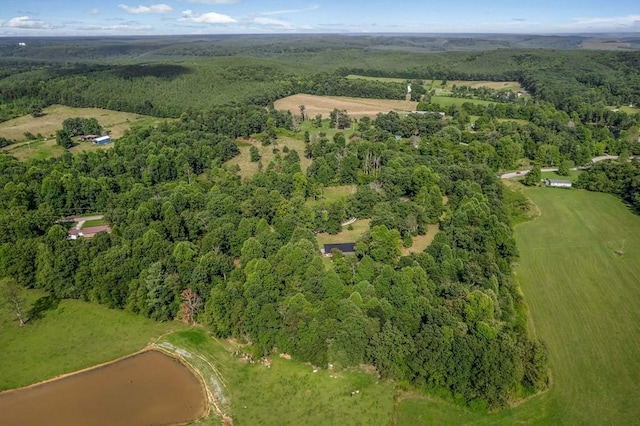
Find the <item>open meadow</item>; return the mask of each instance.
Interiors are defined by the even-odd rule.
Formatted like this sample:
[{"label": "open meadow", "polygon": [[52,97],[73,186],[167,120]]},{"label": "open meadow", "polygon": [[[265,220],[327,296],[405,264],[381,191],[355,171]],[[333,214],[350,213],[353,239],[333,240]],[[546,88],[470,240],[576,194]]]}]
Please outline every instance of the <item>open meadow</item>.
[{"label": "open meadow", "polygon": [[295,115],[299,114],[299,105],[305,105],[306,109],[306,113],[309,117],[313,117],[318,114],[322,114],[323,118],[327,118],[330,112],[335,108],[342,110],[346,110],[350,117],[360,118],[365,116],[374,117],[379,113],[387,113],[391,111],[402,112],[410,112],[416,110],[417,102],[398,100],[376,99],[333,96],[321,96],[302,94],[298,94],[277,100],[274,104],[275,108],[281,110],[289,110]]},{"label": "open meadow", "polygon": [[65,119],[74,117],[89,118],[96,118],[100,124],[113,138],[118,138],[134,125],[151,124],[159,119],[153,117],[130,113],[96,108],[78,108],[59,105],[53,105],[43,109],[43,117],[34,117],[27,115],[0,123],[0,137],[21,141],[25,140],[24,132],[29,132],[35,135],[40,134],[45,138],[55,138],[55,132],[62,128],[62,123]]},{"label": "open meadow", "polygon": [[[287,136],[279,136],[272,145],[263,146],[258,139],[238,140],[237,143],[240,153],[235,157],[225,163],[232,166],[237,165],[240,169],[238,173],[243,179],[248,179],[255,175],[260,169],[260,162],[264,170],[266,169],[269,163],[275,159],[277,155],[287,155],[282,151],[285,146],[292,150],[296,150],[300,159],[300,166],[303,173],[306,173],[307,168],[311,165],[312,160],[304,156],[305,145],[303,141]],[[250,150],[253,145],[257,148],[260,156],[260,160],[256,162],[251,162]],[[274,153],[275,148],[278,152]]]},{"label": "open meadow", "polygon": [[[552,382],[550,390],[514,408],[492,415],[481,415],[447,403],[417,398],[406,399],[398,405],[398,424],[509,424],[518,423],[541,424],[634,424],[640,416],[640,356],[640,312],[637,305],[640,295],[638,280],[640,273],[640,217],[634,214],[615,196],[578,190],[565,191],[548,188],[526,188],[525,192],[541,211],[541,217],[516,226],[516,239],[520,254],[520,265],[516,270],[529,311],[531,331],[548,344]],[[622,249],[624,255],[615,254]]]},{"label": "open meadow", "polygon": [[[87,118],[96,118],[105,131],[115,139],[119,138],[129,129],[134,126],[149,126],[160,121],[158,118],[131,113],[94,108],[78,108],[59,105],[54,105],[43,109],[44,116],[34,117],[27,115],[0,123],[0,136],[19,142],[1,149],[21,160],[33,158],[44,159],[61,155],[65,150],[56,144],[55,133],[62,128],[62,122],[67,119],[76,117]],[[113,144],[98,146],[89,141],[78,142],[74,141],[76,145],[68,150],[73,153],[78,153],[85,151],[101,150],[111,148]],[[24,135],[28,132],[39,138],[29,142]]]}]

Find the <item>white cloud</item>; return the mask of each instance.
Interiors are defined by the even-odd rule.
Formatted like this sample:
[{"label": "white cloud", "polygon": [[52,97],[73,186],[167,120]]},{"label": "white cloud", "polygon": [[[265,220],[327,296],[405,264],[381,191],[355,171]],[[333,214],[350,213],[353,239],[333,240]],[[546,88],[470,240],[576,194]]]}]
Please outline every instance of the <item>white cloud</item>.
[{"label": "white cloud", "polygon": [[143,31],[148,31],[154,28],[148,25],[130,24],[115,24],[117,25],[101,26],[96,26],[82,27],[78,29],[85,31],[136,31],[134,32]]},{"label": "white cloud", "polygon": [[85,11],[86,13],[91,15],[95,15],[100,13],[100,10],[97,8],[92,8]]},{"label": "white cloud", "polygon": [[320,9],[318,5],[314,5],[306,8],[292,9],[279,10],[267,12],[263,12],[259,14],[262,15],[267,15],[265,16],[274,15],[288,14],[295,13],[309,11]]},{"label": "white cloud", "polygon": [[214,4],[232,4],[239,3],[240,0],[185,0],[188,1],[186,2],[193,3]]},{"label": "white cloud", "polygon": [[575,18],[573,23],[567,25],[567,27],[573,27],[577,29],[606,30],[618,30],[640,28],[640,15],[627,15],[629,16],[611,17]]},{"label": "white cloud", "polygon": [[128,13],[133,14],[152,14],[154,13],[159,14],[171,12],[173,9],[172,7],[166,4],[159,4],[148,6],[138,5],[140,6],[131,6],[120,4],[118,7]]},{"label": "white cloud", "polygon": [[214,12],[210,12],[202,14],[198,14],[190,10],[186,10],[182,12],[182,16],[179,20],[183,22],[188,22],[208,24],[221,24],[234,23],[239,22],[232,17],[228,15],[221,14]]},{"label": "white cloud", "polygon": [[3,22],[1,26],[6,28],[25,29],[51,29],[54,27],[45,22],[37,19],[32,19],[28,16],[22,16],[18,17],[15,17]]},{"label": "white cloud", "polygon": [[286,28],[293,28],[293,26],[288,22],[281,20],[272,18],[264,17],[256,17],[254,18],[253,18],[252,22],[261,25],[268,26],[272,26]]}]

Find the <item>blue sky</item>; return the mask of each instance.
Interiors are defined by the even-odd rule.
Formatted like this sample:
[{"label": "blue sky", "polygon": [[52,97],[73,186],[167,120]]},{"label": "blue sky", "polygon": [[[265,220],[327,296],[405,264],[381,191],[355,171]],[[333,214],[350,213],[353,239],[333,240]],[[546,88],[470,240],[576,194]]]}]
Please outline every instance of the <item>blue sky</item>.
[{"label": "blue sky", "polygon": [[523,33],[538,34],[592,32],[640,32],[640,0],[618,0],[606,1],[578,0],[459,0],[450,2],[427,0],[366,0],[273,1],[247,0],[44,0],[0,0],[0,36],[47,35],[137,35],[182,34],[283,33],[370,33],[393,32],[430,33]]}]

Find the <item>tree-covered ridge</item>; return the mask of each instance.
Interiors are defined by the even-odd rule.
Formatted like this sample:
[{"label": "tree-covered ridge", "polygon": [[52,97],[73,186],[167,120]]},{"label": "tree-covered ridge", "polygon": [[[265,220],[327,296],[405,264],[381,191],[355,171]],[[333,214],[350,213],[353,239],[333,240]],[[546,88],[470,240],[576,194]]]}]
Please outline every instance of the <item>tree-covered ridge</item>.
[{"label": "tree-covered ridge", "polygon": [[368,50],[347,44],[343,48],[334,50],[327,46],[305,53],[286,51],[251,57],[233,55],[213,58],[105,65],[78,60],[72,63],[47,62],[39,58],[37,49],[33,51],[34,59],[4,59],[8,69],[0,77],[0,120],[5,120],[56,103],[72,106],[97,107],[165,117],[176,117],[190,108],[203,109],[211,106],[249,103],[263,105],[296,93],[402,99],[407,88],[400,83],[353,80],[345,78],[349,74],[428,81],[432,79],[512,81],[519,81],[535,99],[548,102],[568,113],[591,107],[603,108],[608,105],[640,105],[640,74],[637,65],[640,52],[561,51],[545,50],[505,50],[474,52],[453,52],[425,55],[415,53]]},{"label": "tree-covered ridge", "polygon": [[[448,393],[470,403],[496,407],[547,386],[545,346],[527,337],[525,313],[509,266],[517,255],[497,178],[486,165],[472,161],[458,165],[466,147],[452,142],[442,124],[427,123],[434,118],[416,116],[426,125],[420,148],[381,137],[396,116],[382,116],[362,128],[359,138],[346,141],[337,134],[332,143],[308,141],[315,162],[329,163],[340,151],[345,154],[339,179],[351,179],[360,186],[346,203],[314,208],[304,202],[324,180],[317,173],[301,174],[298,152],[285,152],[247,183],[221,164],[237,153],[234,137],[266,130],[270,122],[291,127],[291,115],[254,107],[243,107],[184,114],[180,120],[130,132],[112,150],[23,163],[2,155],[0,276],[13,276],[22,286],[40,288],[59,298],[77,298],[129,310],[161,321],[177,317],[186,288],[202,301],[194,318],[222,337],[235,337],[250,342],[256,354],[265,354],[274,347],[317,365],[349,366],[365,362],[374,364],[384,376],[408,381],[421,388]],[[339,224],[347,213],[371,218],[371,230],[357,243],[357,256],[333,256],[333,268],[326,270],[313,233]],[[90,239],[68,240],[66,228],[53,222],[62,215],[89,210],[104,210],[113,232]],[[442,229],[426,252],[402,258],[401,239],[425,232],[426,224],[438,222]],[[443,206],[442,195],[448,195],[448,206]]]}]

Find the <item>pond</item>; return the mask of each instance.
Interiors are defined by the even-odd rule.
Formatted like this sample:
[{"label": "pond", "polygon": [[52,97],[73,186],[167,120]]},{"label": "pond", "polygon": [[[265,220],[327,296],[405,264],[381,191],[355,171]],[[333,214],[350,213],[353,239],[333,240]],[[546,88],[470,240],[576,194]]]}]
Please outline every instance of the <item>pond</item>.
[{"label": "pond", "polygon": [[150,425],[184,423],[200,418],[205,414],[207,404],[203,385],[193,372],[179,361],[158,351],[150,350],[92,369],[67,376],[63,378],[24,388],[0,393],[0,422],[4,425]]}]

